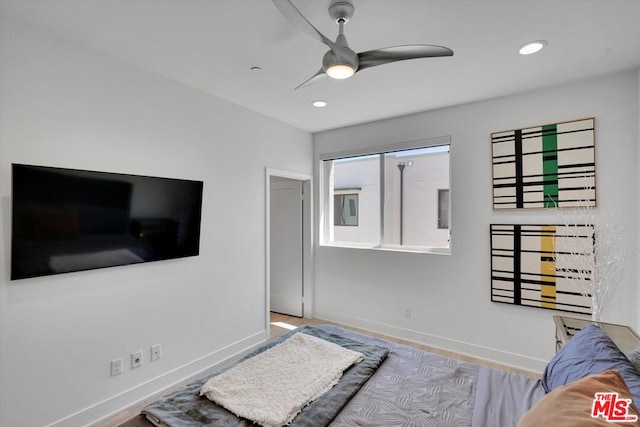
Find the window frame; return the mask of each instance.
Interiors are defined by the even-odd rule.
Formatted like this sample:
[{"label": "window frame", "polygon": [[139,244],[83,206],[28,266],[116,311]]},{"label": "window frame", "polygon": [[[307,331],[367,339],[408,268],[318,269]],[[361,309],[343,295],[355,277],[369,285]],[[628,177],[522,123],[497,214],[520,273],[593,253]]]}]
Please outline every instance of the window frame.
[{"label": "window frame", "polygon": [[[438,194],[437,198],[438,202],[437,207],[437,228],[440,230],[450,230],[450,205],[451,207],[450,200],[450,188],[444,189],[438,189]],[[446,226],[442,226],[442,202],[441,195],[445,193],[446,191],[447,197],[447,207]]]},{"label": "window frame", "polygon": [[[452,245],[450,238],[448,247],[437,247],[385,244],[384,228],[385,218],[384,206],[385,192],[384,154],[415,149],[449,145],[449,190],[451,195],[452,184],[451,180],[452,150],[451,136],[434,137],[370,147],[334,152],[322,153],[318,155],[319,167],[319,246],[361,249],[367,249],[397,252],[427,253],[451,255]],[[380,155],[380,228],[379,232],[380,240],[377,244],[354,242],[339,242],[333,241],[333,222],[334,210],[332,193],[327,189],[333,188],[333,178],[325,161],[336,160],[369,155]],[[452,225],[452,218],[451,199],[449,199],[449,232],[451,235]]]}]

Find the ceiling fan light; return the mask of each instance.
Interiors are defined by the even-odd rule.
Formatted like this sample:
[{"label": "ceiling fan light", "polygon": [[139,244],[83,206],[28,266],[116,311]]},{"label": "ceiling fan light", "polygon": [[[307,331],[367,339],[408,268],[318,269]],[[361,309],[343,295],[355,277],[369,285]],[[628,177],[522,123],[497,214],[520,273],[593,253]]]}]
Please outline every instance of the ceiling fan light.
[{"label": "ceiling fan light", "polygon": [[543,49],[547,44],[547,42],[543,40],[539,40],[537,41],[529,42],[520,48],[519,53],[522,55],[527,55],[535,53]]},{"label": "ceiling fan light", "polygon": [[352,76],[355,72],[354,68],[348,65],[342,64],[336,64],[331,66],[326,69],[326,74],[330,77],[336,79],[346,79]]}]

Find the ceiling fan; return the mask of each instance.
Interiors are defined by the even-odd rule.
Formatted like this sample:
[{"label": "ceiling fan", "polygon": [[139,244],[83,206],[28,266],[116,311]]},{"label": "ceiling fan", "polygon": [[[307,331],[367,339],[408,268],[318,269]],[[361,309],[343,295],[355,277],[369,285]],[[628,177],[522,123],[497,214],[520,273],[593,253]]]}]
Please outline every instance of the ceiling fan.
[{"label": "ceiling fan", "polygon": [[406,45],[389,47],[357,53],[349,48],[344,32],[344,26],[354,14],[354,6],[348,1],[338,1],[331,4],[328,10],[330,16],[339,26],[339,33],[334,43],[311,24],[293,4],[290,0],[273,0],[274,4],[289,21],[314,38],[329,46],[330,50],[325,53],[322,63],[322,68],[311,78],[299,85],[296,89],[308,86],[318,81],[327,75],[336,79],[345,79],[350,77],[355,73],[364,69],[393,62],[413,59],[433,57],[452,56],[454,51],[446,47],[431,45]]}]

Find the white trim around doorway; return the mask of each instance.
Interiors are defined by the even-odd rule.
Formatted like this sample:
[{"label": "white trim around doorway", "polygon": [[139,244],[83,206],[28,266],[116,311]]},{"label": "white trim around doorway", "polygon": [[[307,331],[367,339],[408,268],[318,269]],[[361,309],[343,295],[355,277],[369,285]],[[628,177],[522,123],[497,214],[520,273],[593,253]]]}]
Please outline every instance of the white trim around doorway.
[{"label": "white trim around doorway", "polygon": [[303,317],[308,318],[313,318],[314,275],[313,256],[314,241],[313,224],[313,179],[312,175],[266,167],[265,174],[265,286],[265,326],[268,338],[270,334],[270,205],[271,177],[278,177],[301,181],[303,192],[303,308]]}]

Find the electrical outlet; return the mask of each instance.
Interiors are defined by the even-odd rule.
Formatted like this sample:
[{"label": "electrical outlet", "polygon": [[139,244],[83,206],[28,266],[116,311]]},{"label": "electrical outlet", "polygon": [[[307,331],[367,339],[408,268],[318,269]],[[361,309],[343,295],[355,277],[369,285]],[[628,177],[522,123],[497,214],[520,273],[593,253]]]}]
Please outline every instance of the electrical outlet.
[{"label": "electrical outlet", "polygon": [[115,376],[121,374],[123,371],[123,358],[121,357],[111,361],[111,376]]},{"label": "electrical outlet", "polygon": [[143,351],[138,351],[131,354],[131,368],[133,369],[142,366]]},{"label": "electrical outlet", "polygon": [[158,360],[161,356],[161,346],[160,344],[156,344],[151,347],[150,358],[151,356],[151,361],[153,361]]},{"label": "electrical outlet", "polygon": [[405,311],[404,318],[406,319],[410,319],[411,317],[411,310],[412,309],[409,308],[405,309]]}]

